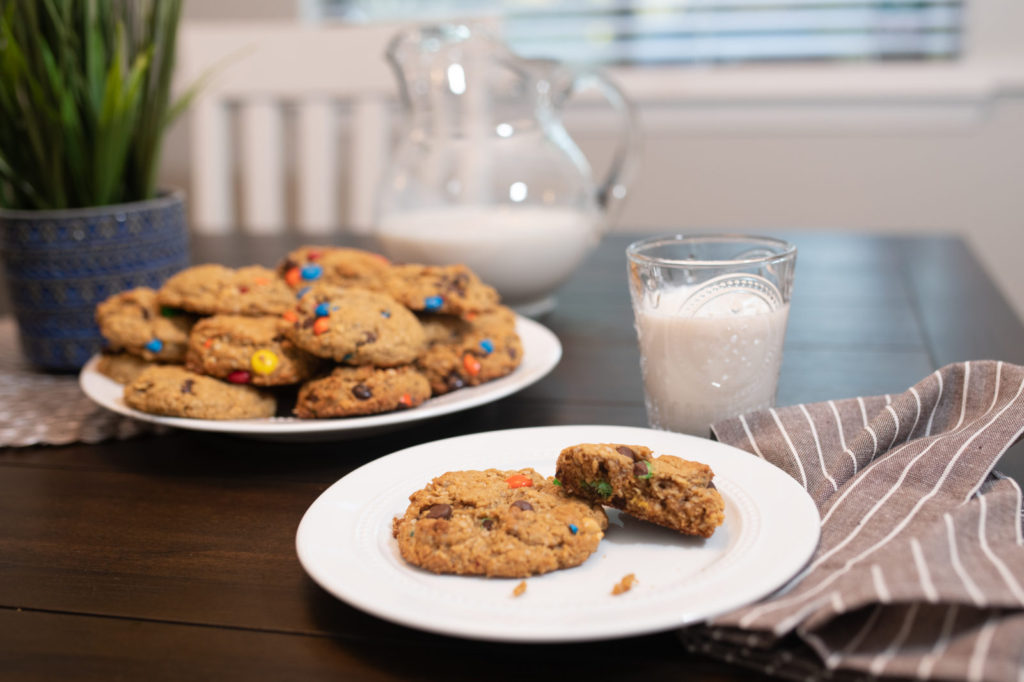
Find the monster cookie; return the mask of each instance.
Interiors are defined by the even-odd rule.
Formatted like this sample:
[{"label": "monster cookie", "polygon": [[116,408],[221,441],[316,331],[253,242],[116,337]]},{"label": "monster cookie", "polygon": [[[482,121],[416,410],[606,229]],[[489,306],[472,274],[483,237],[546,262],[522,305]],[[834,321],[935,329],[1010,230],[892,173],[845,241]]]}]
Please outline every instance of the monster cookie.
[{"label": "monster cookie", "polygon": [[158,302],[157,292],[150,288],[140,287],[113,295],[97,305],[95,317],[102,336],[109,342],[112,350],[123,349],[144,359],[170,363],[181,363],[184,359],[189,331],[194,320],[192,316],[182,314],[180,310],[162,307]]},{"label": "monster cookie", "polygon": [[273,396],[250,386],[229,384],[213,378],[197,374],[177,366],[154,366],[145,370],[124,389],[124,402],[134,409],[153,414],[202,419],[224,420],[272,417],[275,413],[276,405]]},{"label": "monster cookie", "polygon": [[709,466],[670,455],[653,456],[650,449],[642,446],[615,444],[581,444],[563,449],[558,458],[556,476],[569,493],[622,510],[635,517],[693,535],[709,538],[724,519],[724,504],[721,496],[712,482],[713,472]]},{"label": "monster cookie", "polygon": [[521,578],[581,564],[596,550],[607,525],[607,519],[601,507],[567,495],[564,490],[531,469],[512,471],[490,469],[483,471],[459,471],[446,473],[434,479],[423,489],[412,494],[405,515],[393,520],[392,529],[402,557],[410,563],[432,572]]},{"label": "monster cookie", "polygon": [[187,268],[168,279],[158,292],[160,304],[177,307],[202,315],[223,314],[237,314],[253,316],[281,314],[294,304],[294,294],[290,287],[271,269],[256,265],[234,269],[216,264],[205,264]]},{"label": "monster cookie", "polygon": [[311,287],[300,295],[294,310],[287,311],[284,318],[292,323],[286,327],[287,336],[299,347],[315,355],[351,365],[373,365],[381,367],[390,367],[411,363],[424,348],[424,333],[421,325],[414,314],[387,294],[356,288],[342,288],[321,284]]},{"label": "monster cookie", "polygon": [[489,310],[498,304],[499,298],[496,290],[483,282],[465,265],[450,265],[444,266],[408,264],[393,266],[389,271],[386,287],[389,293],[412,310],[467,316]]},{"label": "monster cookie", "polygon": [[416,360],[416,366],[428,378],[434,395],[440,395],[467,386],[474,386],[509,374],[521,363],[522,347],[520,339],[514,330],[495,327],[493,331],[483,331],[471,326],[471,330],[452,341],[437,342],[429,346]]},{"label": "monster cookie", "polygon": [[391,263],[384,256],[363,250],[352,248],[321,246],[304,246],[288,254],[278,266],[277,273],[294,289],[300,289],[315,283],[323,283],[341,286],[352,286],[374,290],[382,290]]},{"label": "monster cookie", "polygon": [[145,369],[155,364],[129,352],[118,352],[104,351],[95,367],[98,372],[121,384],[128,384]]},{"label": "monster cookie", "polygon": [[215,315],[199,321],[192,330],[185,362],[187,368],[193,371],[242,384],[250,383],[259,386],[275,386],[299,383],[312,377],[321,366],[322,360],[298,348],[284,334],[285,321],[276,316],[251,317],[235,315]]},{"label": "monster cookie", "polygon": [[336,367],[327,377],[308,381],[299,391],[294,414],[301,418],[324,418],[374,414],[415,407],[430,397],[430,387],[425,377],[410,366],[390,368],[376,368],[371,366],[353,367]]}]

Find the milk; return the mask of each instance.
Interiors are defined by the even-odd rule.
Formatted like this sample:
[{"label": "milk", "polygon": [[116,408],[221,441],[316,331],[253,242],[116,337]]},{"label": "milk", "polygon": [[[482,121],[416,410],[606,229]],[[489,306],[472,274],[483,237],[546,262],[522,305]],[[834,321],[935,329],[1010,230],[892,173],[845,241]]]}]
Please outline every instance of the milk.
[{"label": "milk", "polygon": [[441,264],[464,263],[486,282],[498,289],[505,303],[515,305],[530,303],[544,298],[565,281],[597,242],[600,233],[593,214],[566,208],[546,208],[538,206],[474,206],[470,205],[426,209],[385,215],[378,224],[378,235],[381,247],[388,256],[397,261]]},{"label": "milk", "polygon": [[640,349],[648,420],[652,427],[707,437],[711,422],[773,405],[782,356],[782,350],[789,308],[788,302],[773,309],[756,295],[740,292],[729,293],[726,305],[706,306],[692,314],[679,314],[693,290],[685,287],[658,293],[657,306],[646,303],[636,305],[635,319]]}]

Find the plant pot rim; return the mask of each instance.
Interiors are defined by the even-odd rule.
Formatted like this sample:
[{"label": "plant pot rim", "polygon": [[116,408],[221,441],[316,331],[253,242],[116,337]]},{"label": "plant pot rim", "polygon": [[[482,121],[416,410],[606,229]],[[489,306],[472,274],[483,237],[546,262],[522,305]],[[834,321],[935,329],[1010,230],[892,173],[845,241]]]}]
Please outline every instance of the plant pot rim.
[{"label": "plant pot rim", "polygon": [[72,217],[107,215],[112,213],[136,211],[141,208],[150,209],[165,208],[184,201],[184,191],[173,188],[159,190],[156,197],[115,204],[59,209],[9,209],[0,207],[0,216],[13,219],[56,220]]}]

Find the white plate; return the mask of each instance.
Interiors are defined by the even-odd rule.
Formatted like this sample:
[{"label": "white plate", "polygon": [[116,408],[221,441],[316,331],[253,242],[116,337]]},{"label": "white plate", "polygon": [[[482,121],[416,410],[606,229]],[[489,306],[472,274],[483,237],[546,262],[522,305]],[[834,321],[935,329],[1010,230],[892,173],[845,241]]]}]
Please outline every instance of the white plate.
[{"label": "white plate", "polygon": [[437,416],[468,409],[497,400],[525,388],[547,375],[559,362],[563,350],[557,336],[541,324],[523,317],[517,317],[516,329],[524,346],[521,365],[511,374],[475,387],[468,387],[430,399],[416,408],[369,416],[332,419],[304,420],[288,417],[242,420],[206,420],[152,415],[129,408],[123,401],[123,386],[95,370],[100,357],[93,357],[82,369],[79,378],[80,387],[90,399],[109,410],[144,421],[185,429],[227,433],[269,440],[318,440],[362,437]]},{"label": "white plate", "polygon": [[[812,555],[819,537],[819,515],[809,495],[787,474],[751,454],[717,442],[669,432],[619,426],[558,426],[486,432],[418,445],[372,461],[339,480],[310,506],[298,527],[296,545],[301,565],[318,584],[341,600],[380,618],[426,631],[475,639],[514,642],[584,641],[650,633],[699,622],[760,599],[792,577]],[[405,563],[391,534],[391,519],[404,513],[409,495],[448,470],[532,467],[544,475],[552,475],[561,448],[583,442],[614,442],[646,445],[659,454],[673,454],[709,464],[715,473],[715,483],[725,500],[726,520],[709,540],[693,538],[610,511],[610,526],[596,553],[580,566],[527,579],[527,591],[516,599],[511,593],[520,580],[431,574]],[[612,597],[611,588],[630,572],[639,580],[629,592]]]}]

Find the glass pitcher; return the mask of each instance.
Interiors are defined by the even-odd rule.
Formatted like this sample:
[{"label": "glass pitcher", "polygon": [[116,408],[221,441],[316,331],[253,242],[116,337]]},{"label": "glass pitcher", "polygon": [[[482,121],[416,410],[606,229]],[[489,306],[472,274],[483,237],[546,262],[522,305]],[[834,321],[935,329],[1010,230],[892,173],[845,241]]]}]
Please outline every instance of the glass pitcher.
[{"label": "glass pitcher", "polygon": [[[500,292],[504,302],[525,314],[539,314],[554,307],[553,293],[571,274],[604,233],[612,211],[626,195],[625,183],[637,150],[635,117],[631,106],[618,88],[596,71],[578,71],[553,61],[521,59],[481,26],[438,25],[409,28],[397,34],[386,54],[395,71],[406,110],[405,125],[378,191],[376,230],[380,248],[396,261],[440,264],[464,263]],[[620,139],[605,179],[597,184],[586,158],[562,125],[560,111],[572,94],[591,87],[601,93],[622,116]]]}]

